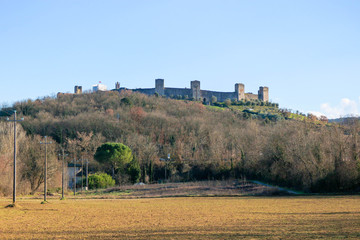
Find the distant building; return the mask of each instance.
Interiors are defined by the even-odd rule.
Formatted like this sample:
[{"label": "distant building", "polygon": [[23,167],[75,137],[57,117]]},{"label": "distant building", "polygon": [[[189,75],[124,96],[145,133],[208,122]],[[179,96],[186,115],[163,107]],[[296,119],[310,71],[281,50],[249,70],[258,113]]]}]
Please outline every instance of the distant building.
[{"label": "distant building", "polygon": [[107,86],[103,84],[102,85],[100,81],[99,84],[94,85],[92,86],[93,92],[103,91],[107,91]]},{"label": "distant building", "polygon": [[77,94],[82,94],[82,86],[75,86],[74,89],[74,93]]},{"label": "distant building", "polygon": [[68,163],[67,172],[68,184],[68,188],[73,189],[74,187],[74,176],[76,172],[76,185],[81,184],[82,179],[81,175],[82,169],[81,164],[75,164],[75,165],[72,163]]}]

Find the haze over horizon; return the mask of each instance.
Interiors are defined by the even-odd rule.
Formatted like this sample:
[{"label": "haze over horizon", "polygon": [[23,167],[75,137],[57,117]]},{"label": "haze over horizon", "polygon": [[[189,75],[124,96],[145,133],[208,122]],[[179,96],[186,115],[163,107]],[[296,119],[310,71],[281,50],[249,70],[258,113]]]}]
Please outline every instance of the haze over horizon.
[{"label": "haze over horizon", "polygon": [[165,78],[165,87],[190,87],[190,80],[201,80],[201,89],[220,91],[234,91],[234,83],[244,83],[246,92],[257,92],[259,86],[268,86],[271,101],[279,103],[280,107],[335,118],[348,115],[360,115],[360,45],[360,2],[355,0],[341,1],[241,1],[233,0],[223,1],[207,0],[105,1],[0,1],[0,77],[2,85],[0,92],[0,104],[11,104],[16,101],[52,95],[58,92],[73,92],[74,85],[81,85],[85,91],[100,81],[112,89],[118,80],[126,88],[153,88],[155,78]]}]

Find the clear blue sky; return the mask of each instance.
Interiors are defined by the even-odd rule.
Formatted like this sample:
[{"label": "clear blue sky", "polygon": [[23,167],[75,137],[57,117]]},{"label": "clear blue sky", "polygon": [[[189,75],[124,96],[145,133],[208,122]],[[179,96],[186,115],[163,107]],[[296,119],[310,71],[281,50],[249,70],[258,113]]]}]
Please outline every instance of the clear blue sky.
[{"label": "clear blue sky", "polygon": [[257,92],[259,86],[269,86],[271,99],[282,107],[305,112],[317,112],[325,114],[330,118],[348,114],[360,114],[360,0],[315,1],[221,0],[120,0],[93,1],[89,0],[33,1],[0,0],[0,104],[11,104],[15,101],[52,95],[58,92],[73,92],[74,85],[82,85],[84,90],[101,81],[111,89],[118,80],[125,88],[154,87],[154,78],[164,78],[167,87],[190,87],[190,80],[200,80],[202,90],[234,91],[234,83],[244,83],[246,92]]}]

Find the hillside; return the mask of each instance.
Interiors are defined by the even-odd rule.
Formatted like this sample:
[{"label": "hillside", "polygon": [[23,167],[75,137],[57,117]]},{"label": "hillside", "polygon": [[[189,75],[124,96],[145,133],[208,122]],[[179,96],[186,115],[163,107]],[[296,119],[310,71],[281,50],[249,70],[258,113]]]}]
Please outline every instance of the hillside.
[{"label": "hillside", "polygon": [[[166,167],[169,179],[173,181],[238,178],[244,177],[263,180],[284,186],[309,191],[353,191],[359,187],[359,137],[359,121],[347,126],[329,125],[317,120],[313,121],[302,115],[279,110],[277,104],[251,103],[218,103],[213,106],[187,100],[176,100],[125,91],[121,92],[104,92],[75,95],[64,95],[57,98],[47,98],[40,100],[19,102],[14,105],[20,116],[26,118],[21,124],[29,136],[35,135],[50,136],[70,154],[91,156],[98,145],[106,141],[122,142],[131,148],[139,161],[142,171],[142,181],[153,182],[164,178],[165,164],[158,160],[170,154],[172,161]],[[102,167],[92,161],[91,167],[94,172]],[[83,147],[75,149],[72,141],[77,141],[77,146]],[[297,119],[296,121],[287,121],[283,119]]]}]

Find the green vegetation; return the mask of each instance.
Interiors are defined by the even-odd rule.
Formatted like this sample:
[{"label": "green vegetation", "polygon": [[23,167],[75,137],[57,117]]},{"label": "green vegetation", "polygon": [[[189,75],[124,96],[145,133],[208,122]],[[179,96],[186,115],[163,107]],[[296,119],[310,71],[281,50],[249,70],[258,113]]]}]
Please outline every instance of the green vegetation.
[{"label": "green vegetation", "polygon": [[112,168],[113,178],[115,174],[115,170],[120,170],[120,171],[125,168],[125,166],[131,162],[133,158],[132,153],[130,148],[121,143],[113,143],[109,142],[103,144],[99,147],[97,149],[94,156],[95,160],[105,165],[109,165]]},{"label": "green vegetation", "polygon": [[94,173],[96,174],[91,174],[89,177],[89,189],[93,189],[104,188],[113,187],[115,184],[115,180],[109,175],[105,173]]},{"label": "green vegetation", "polygon": [[100,147],[98,147],[95,153],[94,158],[106,168],[106,165],[110,167],[112,171],[112,175],[113,179],[117,180],[117,183],[126,182],[128,178],[133,183],[137,182],[140,178],[141,172],[140,166],[137,159],[133,157],[131,149],[127,146],[121,143],[113,143],[110,142],[102,144]]},{"label": "green vegetation", "polygon": [[141,170],[140,165],[137,159],[135,157],[128,165],[127,169],[127,173],[128,173],[130,177],[130,181],[131,183],[135,183],[138,182],[141,176]]}]

